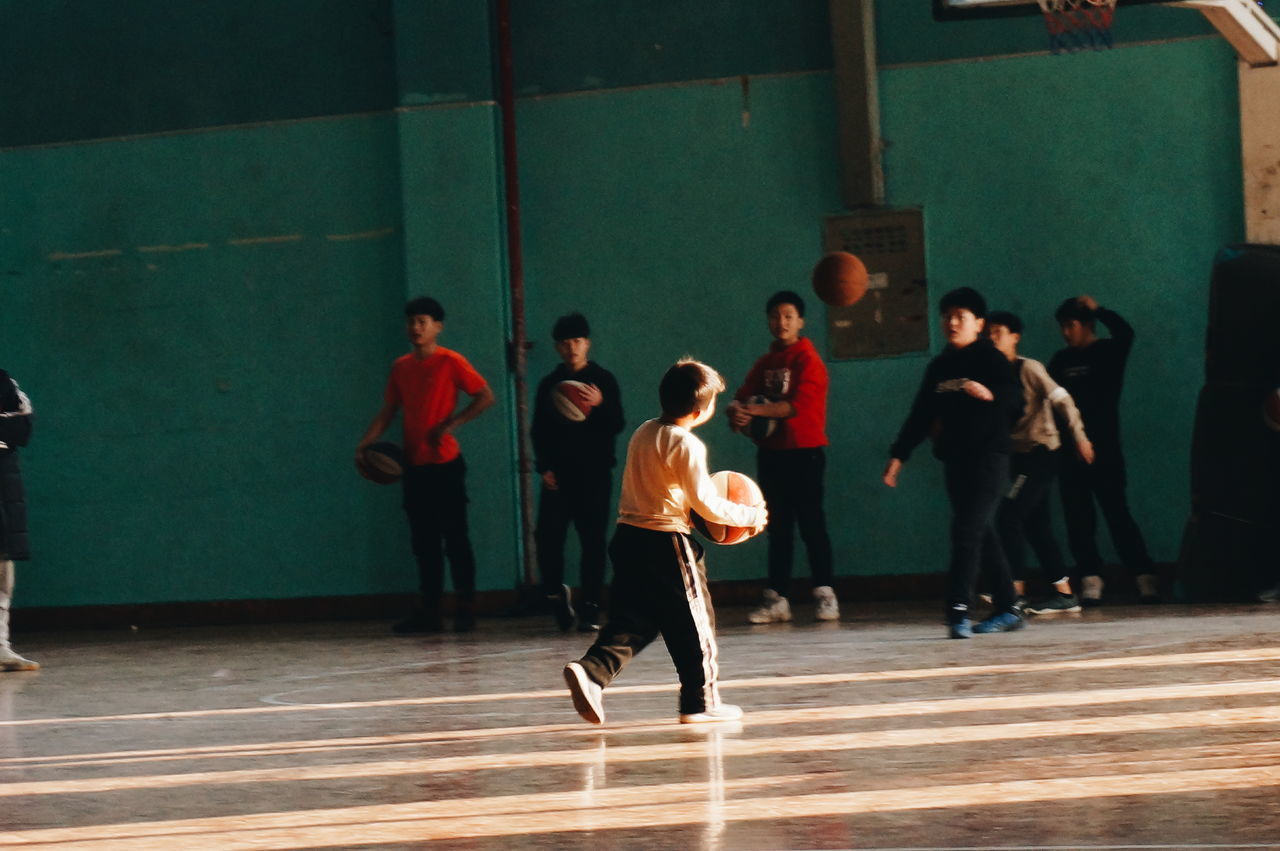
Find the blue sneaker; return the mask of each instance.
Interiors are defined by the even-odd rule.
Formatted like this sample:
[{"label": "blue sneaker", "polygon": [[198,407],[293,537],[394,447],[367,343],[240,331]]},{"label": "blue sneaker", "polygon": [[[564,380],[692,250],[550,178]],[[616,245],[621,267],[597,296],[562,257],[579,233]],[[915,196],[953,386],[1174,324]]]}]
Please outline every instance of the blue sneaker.
[{"label": "blue sneaker", "polygon": [[1025,627],[1025,620],[1018,615],[1010,612],[1002,612],[989,617],[973,627],[972,632],[982,634],[1015,631]]},{"label": "blue sneaker", "polygon": [[950,624],[949,629],[949,638],[954,639],[967,639],[972,637],[973,631],[969,619],[964,619],[958,622]]}]

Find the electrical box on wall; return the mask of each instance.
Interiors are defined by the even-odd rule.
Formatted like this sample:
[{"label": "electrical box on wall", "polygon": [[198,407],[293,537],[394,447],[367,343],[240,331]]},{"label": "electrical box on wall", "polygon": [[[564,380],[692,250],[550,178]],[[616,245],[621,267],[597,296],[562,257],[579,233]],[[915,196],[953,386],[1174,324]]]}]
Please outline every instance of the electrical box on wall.
[{"label": "electrical box on wall", "polygon": [[919,209],[857,211],[827,218],[824,223],[823,251],[846,251],[859,257],[867,267],[869,278],[867,292],[856,304],[846,307],[827,307],[829,355],[832,360],[871,358],[926,352],[929,348],[929,314],[924,243],[923,211]]}]

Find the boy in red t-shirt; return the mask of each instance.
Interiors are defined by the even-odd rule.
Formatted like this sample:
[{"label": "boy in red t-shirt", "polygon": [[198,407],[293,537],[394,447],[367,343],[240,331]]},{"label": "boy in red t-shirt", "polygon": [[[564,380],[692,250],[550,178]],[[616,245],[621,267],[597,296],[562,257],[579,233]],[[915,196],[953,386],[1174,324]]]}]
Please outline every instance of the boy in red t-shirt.
[{"label": "boy in red t-shirt", "polygon": [[[734,428],[752,435],[758,447],[758,479],[772,518],[768,528],[769,580],[762,605],[747,616],[752,624],[791,621],[791,610],[787,596],[791,582],[794,544],[794,528],[797,524],[808,553],[818,620],[833,621],[839,618],[838,602],[832,587],[833,559],[823,504],[826,434],[826,403],[829,383],[827,369],[811,340],[799,336],[804,326],[804,301],[796,292],[782,291],[773,295],[766,304],[769,330],[774,339],[769,351],[755,363],[726,412]],[[753,417],[774,419],[773,431],[766,436],[752,427]]]},{"label": "boy in red t-shirt", "polygon": [[[444,558],[440,545],[449,559],[457,605],[454,627],[458,632],[474,629],[475,562],[467,527],[465,477],[465,463],[453,431],[493,404],[494,396],[486,381],[461,354],[438,345],[437,338],[443,329],[444,310],[436,299],[421,297],[406,304],[407,334],[414,350],[393,362],[384,397],[384,402],[356,448],[356,467],[365,475],[364,449],[379,439],[402,407],[404,444],[403,506],[408,517],[413,550],[420,574],[421,606],[392,628],[399,635],[440,630],[440,603],[443,591]],[[459,389],[473,398],[464,408],[455,411]]]}]

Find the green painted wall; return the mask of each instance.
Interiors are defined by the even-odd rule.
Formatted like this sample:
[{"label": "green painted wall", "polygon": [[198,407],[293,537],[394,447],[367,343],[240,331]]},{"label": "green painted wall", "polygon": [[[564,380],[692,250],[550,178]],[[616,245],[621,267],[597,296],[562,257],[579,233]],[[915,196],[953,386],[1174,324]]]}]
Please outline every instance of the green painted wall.
[{"label": "green painted wall", "polygon": [[[465,353],[499,390],[500,405],[463,430],[482,588],[509,588],[518,573],[511,394],[504,367],[508,317],[500,153],[489,6],[472,2],[199,3],[154,25],[155,0],[129,0],[115,18],[75,17],[71,2],[41,8],[0,0],[4,94],[14,106],[0,129],[0,362],[29,388],[41,419],[26,458],[37,559],[24,568],[19,603],[32,606],[375,593],[415,587],[396,491],[356,479],[350,449],[377,406],[389,361],[404,349],[399,309],[407,295],[434,293],[449,310],[444,343]],[[733,386],[768,343],[761,304],[777,288],[805,289],[824,215],[840,212],[834,109],[824,2],[708,3],[692,16],[683,5],[580,2],[517,7],[518,118],[533,381],[556,363],[546,333],[558,314],[579,308],[593,319],[597,359],[619,375],[631,426],[656,412],[656,381],[673,358],[692,353],[720,367]],[[1043,358],[1057,348],[1049,312],[1064,295],[1087,290],[1130,316],[1140,331],[1124,402],[1136,508],[1158,559],[1172,559],[1186,506],[1186,454],[1200,370],[1205,286],[1214,249],[1242,235],[1234,59],[1211,37],[1064,58],[1033,55],[983,62],[933,61],[1036,49],[1010,21],[969,26],[935,23],[914,6],[880,4],[881,94],[890,203],[925,207],[932,293],[971,284],[1030,319],[1028,351]],[[892,493],[877,478],[925,358],[833,363],[829,506],[842,574],[914,573],[942,568],[946,509],[937,465],[921,453]],[[751,446],[716,422],[703,429],[715,467],[755,468]],[[716,577],[762,576],[765,550],[759,543],[713,552]],[[808,330],[825,347],[823,310],[814,304]]]},{"label": "green painted wall", "polygon": [[81,0],[42,0],[37,4],[13,0],[0,0],[0,102],[5,106],[0,125],[0,147],[170,131],[232,124],[384,110],[395,105],[394,27],[390,0],[271,0],[257,3],[216,0],[85,2]]},{"label": "green painted wall", "polygon": [[[1029,319],[1027,351],[1046,360],[1059,345],[1051,310],[1068,295],[1089,291],[1130,317],[1140,332],[1124,402],[1136,508],[1157,559],[1173,560],[1186,510],[1186,461],[1200,366],[1208,265],[1218,244],[1241,238],[1240,173],[1233,60],[1226,45],[1207,40],[1070,57],[1032,56],[1001,61],[923,66],[884,71],[881,92],[890,204],[925,208],[932,294],[968,284]],[[581,308],[594,319],[598,359],[620,374],[633,424],[654,413],[655,380],[674,357],[686,352],[706,358],[737,382],[767,344],[761,304],[777,288],[807,289],[807,271],[820,250],[820,218],[839,209],[829,77],[817,74],[752,80],[750,125],[743,127],[741,90],[736,84],[664,88],[532,101],[520,113],[535,324],[545,329],[559,312]],[[923,450],[912,462],[898,491],[886,490],[877,479],[926,358],[832,363],[828,501],[842,574],[914,573],[945,565],[946,508],[939,468]],[[717,423],[703,429],[715,466],[755,469],[749,446]],[[715,574],[734,578],[763,575],[764,547],[754,545],[714,551]],[[825,346],[822,305],[814,305],[807,331]],[[546,346],[535,361],[544,372],[556,362]]]},{"label": "green painted wall", "polygon": [[7,367],[28,387],[39,416],[35,441],[25,455],[36,553],[22,596],[25,605],[267,597],[355,592],[403,585],[393,526],[380,518],[396,509],[391,493],[372,493],[351,476],[350,447],[375,408],[386,362],[395,354],[403,274],[395,126],[390,116],[5,152],[0,158],[4,194],[5,302],[0,327]]}]

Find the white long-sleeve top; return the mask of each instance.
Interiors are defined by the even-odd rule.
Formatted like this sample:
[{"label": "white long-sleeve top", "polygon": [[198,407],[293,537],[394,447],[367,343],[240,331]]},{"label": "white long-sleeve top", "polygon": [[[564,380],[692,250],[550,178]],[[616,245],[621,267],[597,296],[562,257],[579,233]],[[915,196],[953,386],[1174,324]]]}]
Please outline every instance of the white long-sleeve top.
[{"label": "white long-sleeve top", "polygon": [[649,530],[690,533],[689,514],[692,509],[706,520],[738,527],[754,526],[760,518],[761,509],[734,503],[718,495],[708,473],[706,445],[688,429],[655,419],[643,423],[630,438],[622,481],[618,522]]},{"label": "white long-sleeve top", "polygon": [[1024,413],[1011,430],[1014,452],[1029,452],[1039,444],[1056,451],[1062,442],[1054,417],[1055,410],[1066,422],[1076,444],[1086,442],[1087,438],[1081,416],[1070,394],[1050,377],[1044,365],[1032,358],[1017,358],[1025,405]]}]

